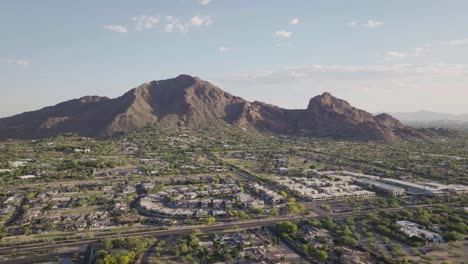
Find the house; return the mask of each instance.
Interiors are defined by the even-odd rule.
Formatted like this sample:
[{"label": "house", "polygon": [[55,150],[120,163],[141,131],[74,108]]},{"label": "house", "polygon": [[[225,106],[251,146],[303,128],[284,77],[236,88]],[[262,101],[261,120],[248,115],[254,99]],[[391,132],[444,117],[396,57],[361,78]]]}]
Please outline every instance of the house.
[{"label": "house", "polygon": [[213,208],[222,208],[223,206],[223,202],[225,202],[221,199],[214,199],[213,198],[212,203]]},{"label": "house", "polygon": [[365,253],[357,250],[346,248],[348,247],[342,247],[343,254],[340,257],[340,259],[341,263],[360,264],[366,264],[368,263],[367,258]]},{"label": "house", "polygon": [[211,202],[212,201],[208,199],[204,199],[200,201],[200,207],[203,208],[208,208]]},{"label": "house", "polygon": [[427,242],[432,243],[445,243],[444,239],[443,238],[440,234],[425,229],[421,226],[419,224],[408,221],[399,221],[395,222],[401,227],[400,231],[410,237],[417,237],[425,239]]},{"label": "house", "polygon": [[208,192],[208,193],[213,196],[218,195],[221,193],[221,190],[217,189],[213,189]]},{"label": "house", "polygon": [[111,221],[108,219],[104,219],[106,220],[95,220],[91,221],[89,225],[91,229],[101,229],[111,225]]},{"label": "house", "polygon": [[189,192],[184,194],[184,199],[188,200],[196,198],[198,196],[197,193],[193,192]]},{"label": "house", "polygon": [[86,149],[74,149],[74,152],[79,153],[89,153],[92,151],[88,148]]},{"label": "house", "polygon": [[318,228],[311,226],[304,226],[300,231],[301,236],[306,240],[308,241],[316,247],[322,247],[324,243],[330,247],[334,245],[333,239],[332,238],[327,230]]},{"label": "house", "polygon": [[242,244],[244,239],[243,238],[241,233],[237,232],[234,233],[231,233],[220,236],[215,237],[215,240],[220,242],[219,243],[222,245],[233,248],[238,246],[238,245]]},{"label": "house", "polygon": [[204,248],[210,248],[210,249],[214,248],[214,245],[212,241],[200,241],[199,243],[199,247],[200,246]]},{"label": "house", "polygon": [[235,199],[240,202],[243,203],[249,202],[255,199],[250,195],[246,193],[239,193],[235,195]]},{"label": "house", "polygon": [[34,175],[24,175],[22,176],[17,176],[21,179],[29,179],[36,178],[36,176]]},{"label": "house", "polygon": [[197,210],[196,213],[196,217],[207,217],[208,215],[208,211],[201,209],[199,210]]},{"label": "house", "polygon": [[228,215],[226,211],[220,210],[213,210],[212,213],[213,216],[216,217],[227,217],[227,215]]},{"label": "house", "polygon": [[277,168],[278,173],[282,175],[287,174],[289,170],[288,168],[284,167],[281,167]]}]

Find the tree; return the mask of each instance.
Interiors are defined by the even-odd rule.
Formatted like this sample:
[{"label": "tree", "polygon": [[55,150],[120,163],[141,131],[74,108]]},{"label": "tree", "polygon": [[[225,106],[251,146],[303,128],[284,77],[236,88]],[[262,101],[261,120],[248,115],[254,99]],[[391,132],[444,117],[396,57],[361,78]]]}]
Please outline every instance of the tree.
[{"label": "tree", "polygon": [[446,242],[453,241],[462,240],[463,238],[463,236],[457,232],[455,231],[448,231],[450,232],[446,232],[443,234],[443,238]]},{"label": "tree", "polygon": [[248,215],[243,211],[239,211],[238,214],[239,218],[246,219],[244,218],[248,218]]},{"label": "tree", "polygon": [[128,264],[130,263],[130,259],[129,256],[119,256],[117,259],[117,263],[120,264]]},{"label": "tree", "polygon": [[297,225],[289,221],[284,221],[286,222],[278,222],[275,227],[277,232],[280,234],[295,234],[298,230],[298,229]]},{"label": "tree", "polygon": [[324,261],[328,259],[328,255],[326,251],[322,250],[316,250],[318,251],[314,252],[313,256],[319,261]]},{"label": "tree", "polygon": [[257,214],[262,214],[264,213],[264,209],[260,208],[252,207],[251,209],[252,213],[259,215]]},{"label": "tree", "polygon": [[207,225],[211,225],[215,223],[216,219],[215,217],[207,217],[209,218],[205,218],[204,220]]},{"label": "tree", "polygon": [[32,234],[32,230],[29,228],[25,228],[24,233],[24,235],[28,235]]},{"label": "tree", "polygon": [[113,256],[109,254],[107,255],[102,259],[100,259],[96,260],[96,264],[117,264],[117,261],[114,256]]},{"label": "tree", "polygon": [[26,196],[28,200],[30,200],[36,196],[36,192],[29,192]]},{"label": "tree", "polygon": [[347,235],[346,235],[342,237],[339,242],[345,245],[354,247],[358,245],[358,241],[352,237]]},{"label": "tree", "polygon": [[102,246],[103,249],[108,252],[113,248],[113,244],[111,239],[107,238],[106,237],[103,241]]},{"label": "tree", "polygon": [[274,209],[273,207],[270,211],[270,215],[274,217],[280,216],[279,215],[279,208],[274,207]]}]

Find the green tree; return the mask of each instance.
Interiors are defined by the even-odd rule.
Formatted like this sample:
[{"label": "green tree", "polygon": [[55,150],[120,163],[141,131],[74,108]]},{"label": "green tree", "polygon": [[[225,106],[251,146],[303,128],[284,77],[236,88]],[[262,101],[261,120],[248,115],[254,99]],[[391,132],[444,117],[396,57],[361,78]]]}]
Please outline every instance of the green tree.
[{"label": "green tree", "polygon": [[453,241],[462,240],[463,238],[463,236],[457,232],[455,231],[451,231],[443,233],[443,237],[446,242]]},{"label": "green tree", "polygon": [[279,215],[279,208],[274,207],[274,209],[273,207],[270,211],[270,215],[274,217],[280,216]]},{"label": "green tree", "polygon": [[313,256],[319,261],[324,261],[328,259],[328,255],[326,251],[324,250],[316,250],[318,251],[314,252]]},{"label": "green tree", "polygon": [[103,241],[102,246],[103,249],[108,252],[113,248],[113,244],[111,239],[107,238],[106,237]]},{"label": "green tree", "polygon": [[295,234],[298,230],[298,229],[297,225],[289,221],[284,221],[286,222],[278,222],[275,227],[277,232],[280,234]]}]

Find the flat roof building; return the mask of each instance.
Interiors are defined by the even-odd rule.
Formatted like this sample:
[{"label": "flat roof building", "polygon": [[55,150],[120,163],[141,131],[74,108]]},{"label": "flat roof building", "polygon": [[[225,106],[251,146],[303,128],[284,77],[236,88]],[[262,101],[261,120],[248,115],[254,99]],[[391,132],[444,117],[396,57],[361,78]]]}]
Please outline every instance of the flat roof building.
[{"label": "flat roof building", "polygon": [[358,178],[360,179],[355,179],[355,183],[361,185],[361,186],[365,186],[369,185],[373,187],[378,191],[383,192],[389,194],[393,196],[400,196],[404,194],[405,193],[405,189],[388,184],[383,183],[379,181],[377,181],[366,179]]},{"label": "flat roof building", "polygon": [[394,179],[386,178],[382,178],[381,181],[391,185],[397,186],[405,189],[405,191],[411,194],[416,195],[425,195],[434,196],[435,194],[436,193],[427,186],[422,185],[405,181]]}]

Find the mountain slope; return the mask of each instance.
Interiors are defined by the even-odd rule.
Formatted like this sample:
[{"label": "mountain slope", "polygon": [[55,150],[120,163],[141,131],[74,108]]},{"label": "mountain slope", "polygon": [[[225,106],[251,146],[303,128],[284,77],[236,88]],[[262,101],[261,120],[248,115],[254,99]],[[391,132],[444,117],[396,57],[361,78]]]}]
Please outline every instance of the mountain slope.
[{"label": "mountain slope", "polygon": [[367,112],[352,107],[348,102],[334,97],[328,93],[312,98],[306,110],[290,110],[259,102],[250,102],[226,92],[206,81],[187,75],[181,75],[176,78],[142,84],[119,97],[114,99],[94,96],[71,100],[51,107],[6,118],[0,119],[0,138],[41,138],[69,132],[92,137],[111,136],[118,133],[142,128],[148,125],[183,127],[194,129],[208,128],[213,129],[230,124],[256,132],[271,132],[281,134],[310,134],[320,136],[330,136],[369,140],[391,140],[411,138],[425,138],[429,133],[405,126],[392,117],[386,114],[374,116]]}]

